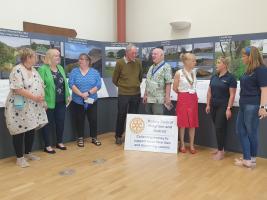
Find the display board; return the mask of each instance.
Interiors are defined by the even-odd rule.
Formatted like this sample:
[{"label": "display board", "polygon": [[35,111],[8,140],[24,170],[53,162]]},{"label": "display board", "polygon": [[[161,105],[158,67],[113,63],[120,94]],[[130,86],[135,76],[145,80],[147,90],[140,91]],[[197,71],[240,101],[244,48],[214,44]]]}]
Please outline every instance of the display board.
[{"label": "display board", "polygon": [[[92,67],[98,70],[102,78],[103,87],[99,94],[99,98],[112,97],[117,97],[117,89],[112,83],[111,79],[117,59],[122,58],[125,54],[125,49],[128,43],[117,43],[88,40],[33,33],[29,33],[20,31],[4,29],[0,29],[0,107],[4,106],[5,99],[8,92],[7,81],[10,72],[13,66],[19,63],[18,54],[19,50],[24,47],[31,48],[36,51],[38,59],[36,66],[37,68],[42,64],[46,51],[50,48],[57,48],[61,53],[61,64],[65,69],[67,76],[73,68],[78,66],[77,60],[80,53],[87,53],[92,59]],[[199,99],[199,103],[206,103],[206,94],[210,78],[215,72],[215,63],[217,58],[223,55],[229,57],[231,61],[230,70],[238,80],[243,73],[245,67],[241,61],[241,51],[243,47],[251,45],[259,48],[263,56],[265,64],[267,64],[267,33],[255,33],[250,34],[219,36],[200,38],[195,38],[175,40],[135,43],[138,48],[138,56],[142,61],[144,75],[144,79],[141,87],[142,95],[144,90],[146,74],[149,68],[153,64],[151,54],[153,49],[157,47],[164,49],[165,60],[172,68],[173,76],[175,72],[183,67],[180,57],[181,53],[190,52],[196,54],[197,63],[196,67],[198,80],[197,91]],[[172,91],[171,96],[172,100],[176,100],[176,94]],[[239,93],[236,94],[235,105],[238,105]]]}]

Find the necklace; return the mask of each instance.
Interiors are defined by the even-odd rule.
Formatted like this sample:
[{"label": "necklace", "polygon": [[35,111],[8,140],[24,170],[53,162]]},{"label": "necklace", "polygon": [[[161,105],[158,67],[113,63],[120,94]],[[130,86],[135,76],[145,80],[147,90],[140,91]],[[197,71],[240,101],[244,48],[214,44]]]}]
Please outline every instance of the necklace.
[{"label": "necklace", "polygon": [[192,72],[190,73],[191,75],[192,80],[190,80],[187,74],[189,74],[184,70],[186,69],[182,69],[182,71],[186,79],[191,86],[193,85],[194,81],[194,77]]}]

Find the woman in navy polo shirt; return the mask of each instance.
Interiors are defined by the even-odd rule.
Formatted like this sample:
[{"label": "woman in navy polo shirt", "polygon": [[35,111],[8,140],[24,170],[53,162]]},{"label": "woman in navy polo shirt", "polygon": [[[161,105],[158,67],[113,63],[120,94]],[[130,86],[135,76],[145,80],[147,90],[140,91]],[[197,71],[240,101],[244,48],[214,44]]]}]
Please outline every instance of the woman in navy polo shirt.
[{"label": "woman in navy polo shirt", "polygon": [[243,151],[243,159],[235,159],[235,165],[243,166],[251,168],[256,166],[256,159],[258,146],[259,124],[259,120],[267,116],[266,108],[267,102],[267,67],[263,65],[263,60],[262,56],[259,51],[256,47],[250,46],[242,49],[242,62],[247,66],[246,70],[244,74],[240,79],[240,84],[241,92],[240,90],[239,110],[238,114],[236,127],[241,143]]},{"label": "woman in navy polo shirt", "polygon": [[220,160],[224,158],[224,152],[225,142],[227,127],[227,122],[231,117],[232,113],[231,112],[231,108],[232,108],[236,92],[237,82],[234,76],[228,71],[228,67],[230,62],[228,58],[224,57],[220,57],[217,61],[216,69],[217,73],[211,77],[209,88],[207,94],[207,100],[206,113],[211,113],[213,122],[215,126],[218,149],[214,154],[214,160]]},{"label": "woman in navy polo shirt", "polygon": [[99,74],[97,70],[93,69],[91,66],[91,59],[87,54],[83,53],[79,55],[79,67],[73,69],[70,74],[69,81],[69,86],[72,90],[72,101],[71,106],[73,121],[74,129],[77,133],[78,137],[77,144],[80,147],[84,147],[84,123],[85,117],[86,115],[90,126],[90,135],[92,138],[92,143],[97,146],[101,146],[101,142],[97,140],[97,92],[101,87],[101,79]]}]

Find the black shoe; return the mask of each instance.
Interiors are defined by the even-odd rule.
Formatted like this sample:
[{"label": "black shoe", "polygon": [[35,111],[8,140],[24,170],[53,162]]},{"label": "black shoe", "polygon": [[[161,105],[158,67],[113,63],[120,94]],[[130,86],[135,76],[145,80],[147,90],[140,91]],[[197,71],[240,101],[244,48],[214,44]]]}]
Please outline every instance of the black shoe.
[{"label": "black shoe", "polygon": [[116,139],[115,143],[118,145],[122,145],[123,141],[122,142],[122,137],[116,137]]},{"label": "black shoe", "polygon": [[61,150],[67,150],[67,147],[65,146],[61,146],[57,144],[56,147],[57,148]]},{"label": "black shoe", "polygon": [[44,152],[51,154],[55,154],[57,152],[54,150],[48,151],[47,148],[44,148]]},{"label": "black shoe", "polygon": [[100,146],[101,144],[102,143],[95,138],[92,138],[92,143],[96,145],[96,146]]}]

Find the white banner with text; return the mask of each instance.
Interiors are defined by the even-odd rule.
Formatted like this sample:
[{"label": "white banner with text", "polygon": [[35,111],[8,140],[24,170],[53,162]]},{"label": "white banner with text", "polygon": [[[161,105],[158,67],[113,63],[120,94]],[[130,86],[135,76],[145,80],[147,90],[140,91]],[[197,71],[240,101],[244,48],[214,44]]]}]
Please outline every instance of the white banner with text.
[{"label": "white banner with text", "polygon": [[168,153],[177,153],[178,143],[178,137],[177,118],[176,116],[156,115],[129,114],[127,116],[126,129],[125,140],[125,144],[124,149],[129,150],[146,151]]}]

